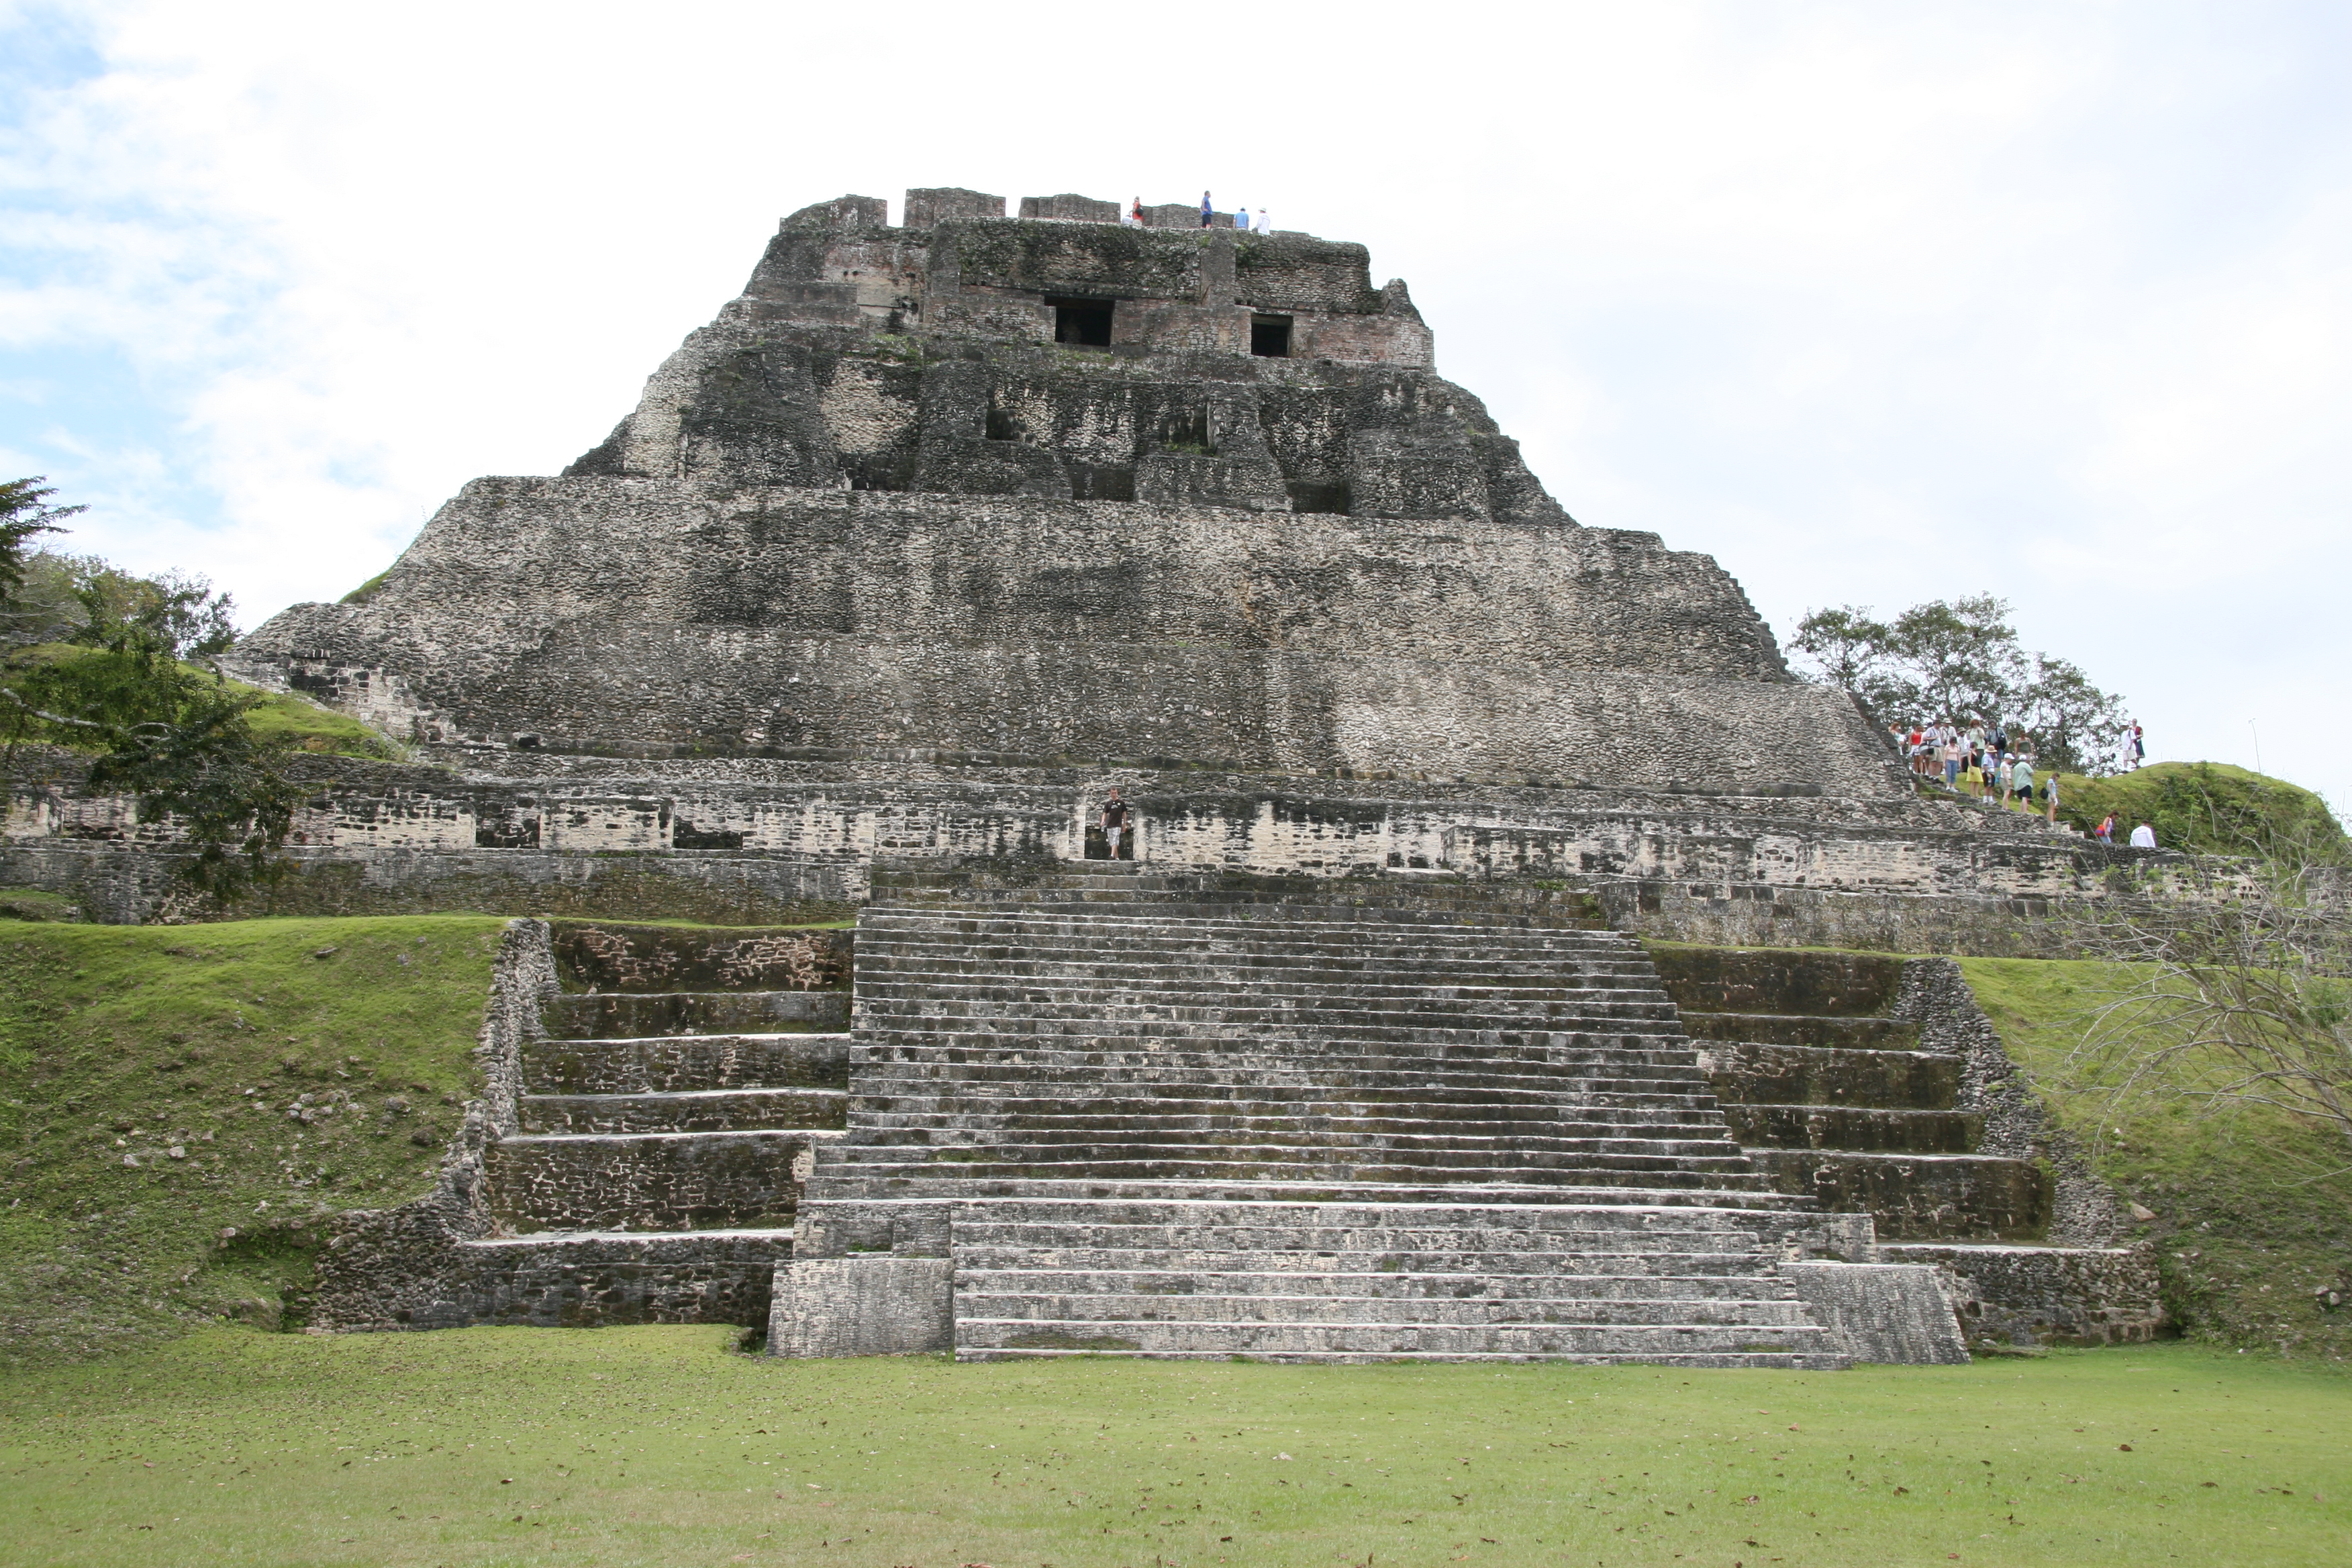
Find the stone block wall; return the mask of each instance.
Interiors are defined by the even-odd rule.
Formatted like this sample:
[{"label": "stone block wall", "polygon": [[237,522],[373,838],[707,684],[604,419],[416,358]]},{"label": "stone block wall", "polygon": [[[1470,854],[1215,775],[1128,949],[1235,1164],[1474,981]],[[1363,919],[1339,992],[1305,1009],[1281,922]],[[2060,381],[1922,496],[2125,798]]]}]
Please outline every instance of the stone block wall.
[{"label": "stone block wall", "polygon": [[[1112,783],[1139,806],[1140,858],[1162,866],[1339,877],[1402,869],[1491,885],[1552,883],[1592,891],[1613,926],[1648,935],[1736,945],[1812,945],[2003,953],[2055,951],[2066,927],[2045,912],[2105,894],[2111,875],[2181,866],[2179,856],[2119,848],[1917,799],[1451,785],[1403,780],[1250,777],[1200,770],[963,768],[933,763],[835,764],[761,760],[641,762],[485,752],[475,772],[329,759],[299,762],[320,791],[299,816],[291,852],[299,874],[240,908],[247,913],[376,913],[448,909],[754,925],[841,918],[866,899],[876,858],[1082,859],[1087,825]],[[174,879],[176,833],[170,823],[138,825],[130,801],[81,798],[81,763],[64,753],[20,754],[0,848],[0,883],[68,892],[105,921],[205,917]],[[540,847],[543,823],[564,819],[563,848]]]}]

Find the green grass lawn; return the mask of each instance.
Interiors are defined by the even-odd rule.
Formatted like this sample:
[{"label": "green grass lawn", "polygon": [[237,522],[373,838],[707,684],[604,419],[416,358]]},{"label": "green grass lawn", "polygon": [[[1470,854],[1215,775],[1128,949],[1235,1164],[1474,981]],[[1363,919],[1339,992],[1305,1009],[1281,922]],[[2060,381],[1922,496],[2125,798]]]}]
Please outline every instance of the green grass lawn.
[{"label": "green grass lawn", "polygon": [[378,1337],[275,1335],[222,1327],[96,1363],[0,1375],[0,1560],[61,1564],[842,1564],[842,1568],[1396,1563],[1715,1564],[2342,1563],[2352,1529],[2352,1379],[2179,1343],[1938,1367],[1795,1373],[1559,1365],[1293,1367],[1099,1361],[966,1365],[929,1358],[781,1363],[728,1352],[733,1331],[712,1329],[482,1330]]},{"label": "green grass lawn", "polygon": [[90,1353],[235,1313],[274,1324],[289,1294],[298,1303],[318,1234],[304,1223],[333,1209],[383,1206],[429,1192],[464,1100],[479,1092],[474,1047],[502,920],[480,915],[290,920],[141,928],[9,921],[0,925],[0,1165],[8,1177],[0,1213],[0,1364]]},{"label": "green grass lawn", "polygon": [[2123,984],[2110,965],[2075,961],[1960,959],[1961,969],[2012,1056],[2031,1070],[2056,1119],[2089,1152],[2097,1173],[2155,1216],[2137,1230],[2157,1246],[2167,1305],[2192,1337],[2282,1356],[2352,1360],[2352,1146],[2339,1134],[2267,1107],[2242,1107],[2206,1115],[2180,1102],[2143,1104],[2102,1115],[2102,1097],[2066,1091],[2066,1060],[2083,1037],[2091,1011]]}]

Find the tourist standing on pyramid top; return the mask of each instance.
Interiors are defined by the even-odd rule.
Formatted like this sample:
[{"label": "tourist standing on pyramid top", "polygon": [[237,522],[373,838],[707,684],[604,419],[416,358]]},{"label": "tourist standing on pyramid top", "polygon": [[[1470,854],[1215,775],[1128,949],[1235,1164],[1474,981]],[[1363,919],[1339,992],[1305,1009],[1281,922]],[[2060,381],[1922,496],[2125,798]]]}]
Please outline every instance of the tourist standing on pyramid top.
[{"label": "tourist standing on pyramid top", "polygon": [[1204,190],[1201,205],[1201,226],[1205,229],[1212,226],[1214,210],[1210,193]]},{"label": "tourist standing on pyramid top", "polygon": [[2132,847],[2153,849],[2158,847],[2152,825],[2143,820],[2133,829],[2129,841]]},{"label": "tourist standing on pyramid top", "polygon": [[1236,229],[1246,232],[1251,228],[1251,222],[1249,211],[1245,205],[1238,208],[1234,219],[1234,226]]},{"label": "tourist standing on pyramid top", "polygon": [[1139,227],[1145,226],[1145,221],[1143,206],[1139,195],[1133,198],[1130,209],[1124,221],[1126,226]]}]

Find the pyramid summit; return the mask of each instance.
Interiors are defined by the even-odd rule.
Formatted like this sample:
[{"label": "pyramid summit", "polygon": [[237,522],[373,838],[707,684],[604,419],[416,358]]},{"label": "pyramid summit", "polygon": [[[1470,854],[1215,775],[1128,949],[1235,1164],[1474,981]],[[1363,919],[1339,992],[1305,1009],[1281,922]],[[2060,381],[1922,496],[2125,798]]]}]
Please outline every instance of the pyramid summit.
[{"label": "pyramid summit", "polygon": [[1654,534],[1580,527],[1545,489],[1475,397],[1435,374],[1433,336],[1398,279],[1375,288],[1366,248],[1303,235],[1173,226],[1133,226],[1086,197],[1026,198],[1013,219],[1000,198],[959,190],[913,190],[894,228],[880,200],[847,195],[786,217],[742,291],[651,376],[638,407],[558,478],[478,479],[443,509],[364,603],[295,606],[247,639],[244,660],[268,684],[299,686],[425,747],[516,748],[603,756],[934,759],[1025,766],[1062,761],[1492,781],[1888,794],[1884,748],[1842,694],[1794,682],[1739,585],[1706,556],[1666,550]]}]

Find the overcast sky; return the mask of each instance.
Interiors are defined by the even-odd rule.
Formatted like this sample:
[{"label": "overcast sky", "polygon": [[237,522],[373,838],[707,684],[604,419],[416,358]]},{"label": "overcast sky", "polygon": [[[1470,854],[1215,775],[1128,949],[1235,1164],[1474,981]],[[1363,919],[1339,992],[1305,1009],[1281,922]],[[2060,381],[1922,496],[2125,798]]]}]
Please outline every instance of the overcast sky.
[{"label": "overcast sky", "polygon": [[2351,804],[2344,689],[2352,638],[2352,5],[2249,3],[1291,5],[747,5],[0,4],[0,476],[42,472],[90,510],[66,544],[142,569],[198,568],[235,592],[248,626],[292,601],[336,597],[389,563],[435,506],[477,474],[549,474],[604,437],[663,357],[740,289],[780,216],[818,199],[925,185],[1270,205],[1276,226],[1369,243],[1376,280],[1402,275],[1436,334],[1440,370],[1483,397],[1552,491],[1586,524],[1648,530],[1721,560],[1784,637],[1807,608],[1992,593],[2012,601],[2026,642],[2076,660],[2148,725],[2152,756],[2254,763]]}]

